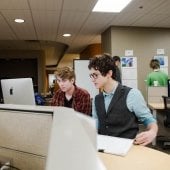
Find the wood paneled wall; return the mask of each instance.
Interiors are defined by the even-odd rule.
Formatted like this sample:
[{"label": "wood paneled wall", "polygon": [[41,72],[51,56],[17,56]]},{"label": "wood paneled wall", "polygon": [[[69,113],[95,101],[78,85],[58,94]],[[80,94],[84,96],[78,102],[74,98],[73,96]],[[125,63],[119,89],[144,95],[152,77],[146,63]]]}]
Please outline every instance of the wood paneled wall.
[{"label": "wood paneled wall", "polygon": [[80,53],[80,59],[88,59],[94,56],[95,55],[101,54],[102,52],[101,44],[92,44],[90,45],[86,48]]}]

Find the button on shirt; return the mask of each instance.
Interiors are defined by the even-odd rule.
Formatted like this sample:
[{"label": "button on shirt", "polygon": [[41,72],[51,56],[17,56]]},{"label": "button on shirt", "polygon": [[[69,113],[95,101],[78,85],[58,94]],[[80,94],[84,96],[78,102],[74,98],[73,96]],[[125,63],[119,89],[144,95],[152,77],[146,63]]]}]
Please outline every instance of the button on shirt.
[{"label": "button on shirt", "polygon": [[[156,120],[151,113],[149,108],[148,108],[144,99],[141,93],[138,89],[137,89],[134,88],[129,91],[126,101],[127,106],[129,110],[129,111],[134,112],[139,121],[145,125],[146,126],[151,123],[154,122],[156,122]],[[112,98],[114,95],[115,89],[110,93],[103,92],[105,107],[106,113],[107,111]],[[98,128],[98,119],[95,106],[95,99],[93,100],[92,111],[92,115],[96,120],[96,124]]]}]

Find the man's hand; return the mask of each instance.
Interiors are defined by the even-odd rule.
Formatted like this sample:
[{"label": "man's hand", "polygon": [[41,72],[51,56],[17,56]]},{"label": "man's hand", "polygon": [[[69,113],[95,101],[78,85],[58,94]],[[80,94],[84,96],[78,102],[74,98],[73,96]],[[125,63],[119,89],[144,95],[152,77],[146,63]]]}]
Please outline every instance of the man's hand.
[{"label": "man's hand", "polygon": [[144,131],[146,132],[139,133],[136,137],[134,143],[134,144],[143,145],[143,146],[147,145],[152,142],[155,138],[156,137],[156,133],[155,133],[152,131]]},{"label": "man's hand", "polygon": [[138,134],[137,135],[134,141],[134,144],[143,145],[143,146],[147,145],[152,142],[155,138],[157,134],[158,128],[157,124],[155,123],[151,123],[147,128],[148,130],[144,132],[142,132]]}]

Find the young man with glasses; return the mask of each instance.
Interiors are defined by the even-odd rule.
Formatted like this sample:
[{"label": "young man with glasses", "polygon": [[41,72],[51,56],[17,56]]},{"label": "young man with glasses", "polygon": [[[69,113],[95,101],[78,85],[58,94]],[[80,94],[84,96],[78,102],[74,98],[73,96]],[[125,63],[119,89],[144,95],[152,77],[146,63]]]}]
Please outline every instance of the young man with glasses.
[{"label": "young man with glasses", "polygon": [[[125,138],[135,139],[134,142],[135,144],[146,145],[152,142],[156,136],[158,129],[156,121],[153,117],[148,107],[147,107],[143,97],[139,90],[128,87],[122,85],[116,81],[116,69],[113,65],[113,58],[110,56],[105,54],[100,56],[92,58],[89,63],[88,67],[90,71],[90,77],[96,88],[101,88],[104,90],[100,94],[96,95],[96,96],[93,102],[92,111],[92,116],[96,119],[98,127],[98,131],[100,134]],[[139,127],[138,126],[138,121],[143,123],[146,126],[147,130],[138,134]]]},{"label": "young man with glasses", "polygon": [[63,68],[58,68],[56,72],[55,71],[56,76],[56,80],[59,86],[59,90],[55,92],[51,103],[52,106],[62,106],[72,108],[77,111],[88,115],[91,115],[91,104],[90,95],[86,90],[76,86],[75,83],[75,76],[76,78],[74,71],[69,67],[61,67]]}]

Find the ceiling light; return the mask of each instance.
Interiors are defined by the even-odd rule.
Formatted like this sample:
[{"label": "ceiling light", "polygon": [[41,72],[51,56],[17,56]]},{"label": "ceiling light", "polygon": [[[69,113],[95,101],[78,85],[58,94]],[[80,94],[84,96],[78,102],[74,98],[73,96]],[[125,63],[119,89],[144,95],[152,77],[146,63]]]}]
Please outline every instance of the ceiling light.
[{"label": "ceiling light", "polygon": [[71,35],[72,34],[66,33],[62,35],[65,37],[70,37]]},{"label": "ceiling light", "polygon": [[22,19],[15,19],[15,22],[19,23],[23,23],[25,21]]},{"label": "ceiling light", "polygon": [[95,6],[92,11],[95,12],[116,12],[114,13],[122,11],[124,7],[125,8],[132,0],[98,0]]}]

